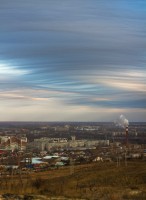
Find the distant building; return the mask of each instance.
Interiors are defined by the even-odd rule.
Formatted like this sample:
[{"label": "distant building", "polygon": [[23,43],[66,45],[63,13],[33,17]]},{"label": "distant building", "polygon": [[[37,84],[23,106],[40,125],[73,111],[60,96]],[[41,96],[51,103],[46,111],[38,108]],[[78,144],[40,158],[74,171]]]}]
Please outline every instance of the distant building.
[{"label": "distant building", "polygon": [[58,127],[54,127],[54,130],[60,132],[65,132],[69,130],[69,126],[67,125],[63,127],[57,126]]},{"label": "distant building", "polygon": [[89,148],[91,147],[95,147],[101,145],[109,145],[109,140],[76,140],[75,136],[72,136],[72,140],[68,140],[65,138],[45,138],[35,139],[33,143],[31,145],[32,148],[36,148],[40,150],[41,151],[54,149],[52,148],[61,148],[66,149],[70,148],[83,147]]},{"label": "distant building", "polygon": [[80,126],[75,128],[77,129],[75,130],[82,131],[95,131],[99,130],[99,126]]},{"label": "distant building", "polygon": [[24,150],[26,149],[27,139],[26,137],[22,137],[10,136],[0,136],[0,149],[9,150],[10,150],[14,151],[15,149],[18,150]]}]

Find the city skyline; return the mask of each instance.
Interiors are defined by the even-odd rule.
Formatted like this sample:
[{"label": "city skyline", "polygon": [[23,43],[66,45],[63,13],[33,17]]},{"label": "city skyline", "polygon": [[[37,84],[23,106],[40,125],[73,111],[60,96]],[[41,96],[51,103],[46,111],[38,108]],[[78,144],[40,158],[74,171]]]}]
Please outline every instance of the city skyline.
[{"label": "city skyline", "polygon": [[92,1],[82,0],[78,1],[56,0],[45,1],[37,0],[32,0],[20,2],[19,0],[0,0],[0,103],[0,121],[113,121],[122,114],[130,121],[139,121],[144,122],[146,118],[146,57],[145,53],[146,49],[146,31],[145,27],[146,15],[146,2],[143,0],[139,1],[133,0],[112,0]]}]

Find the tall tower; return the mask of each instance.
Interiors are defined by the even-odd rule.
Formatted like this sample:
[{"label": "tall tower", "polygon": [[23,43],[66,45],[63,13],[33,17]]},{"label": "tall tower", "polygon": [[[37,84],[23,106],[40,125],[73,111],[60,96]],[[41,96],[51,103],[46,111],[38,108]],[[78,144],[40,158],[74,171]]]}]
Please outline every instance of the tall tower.
[{"label": "tall tower", "polygon": [[128,127],[127,125],[125,130],[126,140],[126,145],[128,148]]}]

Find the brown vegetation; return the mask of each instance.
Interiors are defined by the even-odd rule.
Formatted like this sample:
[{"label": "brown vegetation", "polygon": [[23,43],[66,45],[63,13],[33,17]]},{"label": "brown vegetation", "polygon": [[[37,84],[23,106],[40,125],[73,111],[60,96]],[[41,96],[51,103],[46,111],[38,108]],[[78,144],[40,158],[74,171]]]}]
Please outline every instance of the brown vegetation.
[{"label": "brown vegetation", "polygon": [[146,199],[146,162],[129,162],[127,166],[122,165],[122,162],[120,167],[117,167],[115,163],[98,163],[82,165],[74,166],[74,168],[70,167],[65,167],[48,171],[29,174],[17,175],[6,177],[8,176],[3,176],[0,180],[0,193],[29,194],[36,194],[45,195],[49,197],[54,196],[61,196],[73,198],[78,198],[102,200],[142,200]]}]

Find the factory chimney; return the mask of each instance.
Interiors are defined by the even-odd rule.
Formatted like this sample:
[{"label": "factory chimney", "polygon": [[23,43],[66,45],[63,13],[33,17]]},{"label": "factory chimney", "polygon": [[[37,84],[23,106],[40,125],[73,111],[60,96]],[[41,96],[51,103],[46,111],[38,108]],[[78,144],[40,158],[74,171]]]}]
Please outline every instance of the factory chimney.
[{"label": "factory chimney", "polygon": [[128,146],[128,127],[129,123],[128,119],[125,119],[127,118],[123,115],[119,115],[121,116],[117,119],[116,124],[125,129],[125,144],[127,148]]},{"label": "factory chimney", "polygon": [[126,145],[128,148],[128,125],[127,125],[125,130],[126,138]]}]

